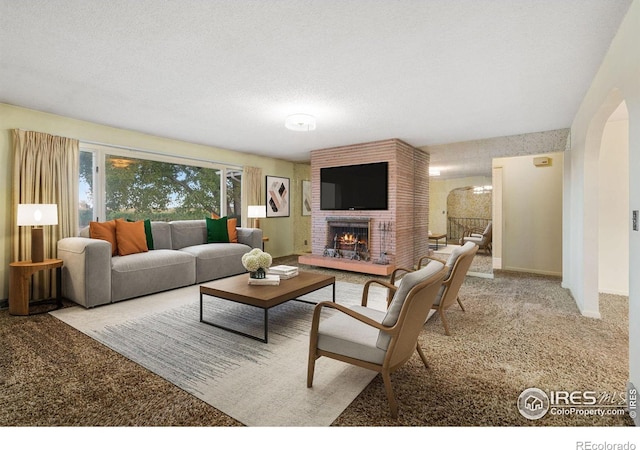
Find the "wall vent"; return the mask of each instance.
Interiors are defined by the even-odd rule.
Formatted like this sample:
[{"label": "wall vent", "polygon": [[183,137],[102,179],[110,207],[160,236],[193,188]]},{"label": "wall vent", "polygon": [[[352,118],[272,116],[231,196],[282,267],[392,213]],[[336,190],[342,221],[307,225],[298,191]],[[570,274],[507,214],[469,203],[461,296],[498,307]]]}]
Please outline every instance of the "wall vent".
[{"label": "wall vent", "polygon": [[534,157],[533,162],[536,167],[549,166],[551,165],[551,158],[547,157]]}]

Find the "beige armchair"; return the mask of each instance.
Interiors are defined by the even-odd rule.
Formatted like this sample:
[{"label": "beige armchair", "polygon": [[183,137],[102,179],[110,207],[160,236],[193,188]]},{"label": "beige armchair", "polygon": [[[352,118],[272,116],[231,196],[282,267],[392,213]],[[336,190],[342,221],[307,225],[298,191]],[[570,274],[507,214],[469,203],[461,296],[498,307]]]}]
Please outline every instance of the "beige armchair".
[{"label": "beige armchair", "polygon": [[[450,335],[448,324],[445,311],[456,301],[464,312],[465,309],[459,297],[459,291],[465,279],[470,266],[479,247],[472,242],[468,242],[463,245],[453,250],[446,262],[442,260],[428,256],[420,258],[417,269],[421,269],[424,263],[428,267],[433,263],[445,264],[446,270],[446,274],[441,287],[432,306],[440,315],[446,335]],[[412,273],[412,269],[398,268],[392,272],[390,283],[395,285],[399,276],[405,274],[402,279],[407,276],[406,273]]]},{"label": "beige armchair", "polygon": [[492,255],[492,222],[490,221],[484,229],[476,229],[472,228],[465,230],[464,234],[460,241],[461,246],[462,245],[467,242],[472,242],[478,245],[479,249],[483,249],[488,255]]},{"label": "beige armchair", "polygon": [[[370,280],[364,286],[361,305],[349,308],[334,302],[321,302],[315,308],[312,321],[308,366],[307,387],[312,388],[316,360],[324,356],[379,372],[382,376],[392,417],[396,418],[398,413],[398,405],[394,395],[390,375],[400,367],[417,351],[424,364],[428,369],[427,360],[418,342],[418,337],[447,271],[442,263],[434,262],[426,267],[405,276],[398,287],[380,280]],[[381,284],[394,292],[386,312],[368,307],[367,303],[369,288],[374,283]],[[336,310],[334,315],[320,320],[322,310]]]}]

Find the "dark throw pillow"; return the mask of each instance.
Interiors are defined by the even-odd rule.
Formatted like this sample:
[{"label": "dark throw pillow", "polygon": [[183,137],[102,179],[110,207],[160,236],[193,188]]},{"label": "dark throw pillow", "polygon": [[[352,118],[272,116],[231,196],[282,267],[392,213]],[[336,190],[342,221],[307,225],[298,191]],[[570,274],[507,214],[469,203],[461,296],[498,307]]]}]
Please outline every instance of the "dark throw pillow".
[{"label": "dark throw pillow", "polygon": [[207,232],[207,243],[229,243],[228,222],[227,216],[219,219],[206,218]]}]

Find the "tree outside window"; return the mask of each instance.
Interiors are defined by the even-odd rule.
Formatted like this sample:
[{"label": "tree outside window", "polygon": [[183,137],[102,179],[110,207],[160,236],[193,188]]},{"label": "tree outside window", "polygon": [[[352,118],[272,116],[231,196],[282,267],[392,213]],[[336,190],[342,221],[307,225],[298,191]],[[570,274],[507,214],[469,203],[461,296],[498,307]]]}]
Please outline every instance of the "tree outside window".
[{"label": "tree outside window", "polygon": [[[106,189],[104,201],[107,220],[122,218],[135,220],[148,219],[159,221],[202,219],[213,214],[222,216],[221,206],[222,192],[221,178],[225,173],[226,213],[229,217],[241,217],[241,181],[242,171],[238,169],[221,169],[204,167],[113,155],[106,155],[104,172]],[[91,152],[81,152],[80,165],[80,180],[81,202],[80,206],[81,226],[88,225],[88,217],[93,217],[93,204],[94,188],[97,184],[93,172],[93,158]]]}]

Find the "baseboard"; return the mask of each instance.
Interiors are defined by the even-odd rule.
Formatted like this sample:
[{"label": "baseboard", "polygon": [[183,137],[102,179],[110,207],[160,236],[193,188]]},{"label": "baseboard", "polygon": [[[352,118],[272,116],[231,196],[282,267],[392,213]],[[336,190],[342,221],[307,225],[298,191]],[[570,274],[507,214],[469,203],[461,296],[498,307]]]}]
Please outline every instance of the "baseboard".
[{"label": "baseboard", "polygon": [[0,299],[0,309],[7,309],[8,307],[8,299]]},{"label": "baseboard", "polygon": [[584,310],[578,305],[581,314],[585,317],[596,319],[601,319],[602,317],[599,311],[588,310]]},{"label": "baseboard", "polygon": [[503,270],[508,272],[508,271],[524,273],[530,273],[538,275],[552,276],[557,277],[562,277],[562,272],[549,271],[524,268],[514,267],[504,267]]},{"label": "baseboard", "polygon": [[598,290],[600,291],[598,292],[602,294],[607,294],[621,296],[628,297],[629,295],[628,291],[623,291],[604,289]]}]

